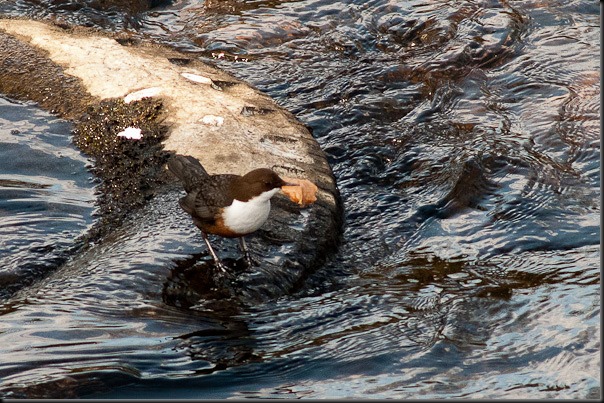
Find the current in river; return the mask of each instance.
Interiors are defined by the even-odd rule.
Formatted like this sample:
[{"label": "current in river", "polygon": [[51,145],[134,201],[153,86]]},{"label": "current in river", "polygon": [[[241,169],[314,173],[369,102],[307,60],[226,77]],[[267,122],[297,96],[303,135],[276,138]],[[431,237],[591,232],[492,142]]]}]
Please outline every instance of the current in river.
[{"label": "current in river", "polygon": [[0,15],[52,20],[128,34],[145,41],[164,44],[219,67],[267,93],[309,127],[327,155],[337,181],[345,211],[341,246],[295,293],[233,313],[177,307],[162,299],[162,287],[173,264],[205,250],[198,234],[178,238],[166,233],[161,244],[145,245],[145,231],[114,233],[124,246],[111,257],[90,255],[87,271],[67,263],[74,240],[89,229],[95,218],[95,181],[89,172],[90,162],[70,143],[71,125],[31,105],[0,97],[0,397],[170,398],[421,398],[596,399],[600,398],[600,9],[594,1],[356,1],[352,0],[248,1],[155,1],[150,9],[96,1],[21,0],[0,2]]}]

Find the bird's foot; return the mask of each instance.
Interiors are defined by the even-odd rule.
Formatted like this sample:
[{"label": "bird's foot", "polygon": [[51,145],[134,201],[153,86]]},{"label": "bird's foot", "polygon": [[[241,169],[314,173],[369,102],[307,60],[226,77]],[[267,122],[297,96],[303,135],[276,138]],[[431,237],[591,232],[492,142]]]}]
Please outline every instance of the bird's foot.
[{"label": "bird's foot", "polygon": [[246,264],[248,269],[250,268],[259,266],[259,265],[258,261],[254,260],[249,253],[244,253],[244,260]]},{"label": "bird's foot", "polygon": [[215,266],[217,270],[218,268],[218,274],[223,277],[230,279],[234,278],[234,275],[229,271],[227,267],[223,262],[219,260],[215,260]]},{"label": "bird's foot", "polygon": [[234,286],[236,277],[227,267],[222,261],[215,261],[213,275],[213,282],[217,290],[225,296],[231,296],[236,295]]},{"label": "bird's foot", "polygon": [[254,266],[259,266],[258,262],[252,259],[251,255],[248,250],[245,240],[243,236],[239,238],[240,244],[240,248],[243,254],[244,259],[246,263],[248,269]]}]

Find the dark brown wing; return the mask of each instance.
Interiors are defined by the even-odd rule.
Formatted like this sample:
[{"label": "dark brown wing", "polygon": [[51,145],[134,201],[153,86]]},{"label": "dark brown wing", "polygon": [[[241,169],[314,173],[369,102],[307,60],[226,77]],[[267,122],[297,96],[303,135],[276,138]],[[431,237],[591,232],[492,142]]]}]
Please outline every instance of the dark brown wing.
[{"label": "dark brown wing", "polygon": [[193,218],[209,224],[213,223],[215,215],[223,208],[228,206],[233,202],[233,198],[228,196],[224,191],[229,187],[231,182],[239,176],[224,174],[222,175],[213,175],[207,180],[199,185],[184,197],[180,200],[180,204],[183,209],[193,216]]}]

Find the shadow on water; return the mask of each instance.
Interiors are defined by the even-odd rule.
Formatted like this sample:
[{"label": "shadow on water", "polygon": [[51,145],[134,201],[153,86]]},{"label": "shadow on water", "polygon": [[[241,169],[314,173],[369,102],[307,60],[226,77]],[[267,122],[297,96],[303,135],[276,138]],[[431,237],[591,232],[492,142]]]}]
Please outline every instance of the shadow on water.
[{"label": "shadow on water", "polygon": [[[288,275],[271,271],[271,259],[288,259],[287,239],[268,239],[269,231],[256,233],[248,242],[262,262],[256,274],[241,268],[237,298],[226,298],[207,281],[213,270],[198,233],[177,205],[178,192],[170,189],[151,200],[142,213],[99,245],[2,305],[0,328],[7,364],[0,365],[0,393],[6,396],[204,398],[246,397],[499,398],[598,398],[600,394],[600,250],[599,9],[587,2],[410,2],[313,0],[309,1],[248,1],[163,2],[150,11],[132,15],[85,9],[69,10],[57,2],[43,14],[119,32],[129,24],[131,38],[165,43],[215,64],[268,93],[310,127],[330,159],[346,209],[343,245],[333,260],[292,288]],[[240,265],[236,242],[216,240],[217,252],[235,267]],[[11,192],[29,179],[6,175],[3,187]],[[15,2],[8,11],[18,14],[32,13],[32,2]],[[27,187],[28,196],[53,189],[44,181],[32,181],[43,187]],[[297,225],[277,216],[273,226]],[[53,260],[44,251],[42,261]]]}]

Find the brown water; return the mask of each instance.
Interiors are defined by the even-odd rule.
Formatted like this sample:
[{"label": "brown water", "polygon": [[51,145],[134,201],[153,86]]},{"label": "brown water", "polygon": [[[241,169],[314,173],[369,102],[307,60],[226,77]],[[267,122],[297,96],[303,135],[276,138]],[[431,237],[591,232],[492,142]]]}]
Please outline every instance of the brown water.
[{"label": "brown water", "polygon": [[[129,30],[134,36],[169,45],[215,64],[268,93],[310,127],[331,161],[346,210],[343,244],[330,262],[317,270],[298,293],[246,308],[181,307],[164,296],[181,263],[204,250],[197,234],[169,197],[153,200],[142,215],[165,225],[159,228],[132,218],[133,225],[115,234],[104,250],[72,259],[44,279],[3,300],[0,315],[0,396],[171,398],[278,397],[435,398],[595,398],[600,397],[600,22],[598,5],[589,1],[305,1],[165,1],[150,11],[131,14],[119,8],[104,10],[96,2],[10,1],[0,9],[5,14],[51,17],[113,31]],[[34,131],[55,132],[55,119],[23,105],[0,103],[0,138],[5,156],[0,164],[1,220],[0,272],[8,286],[30,278],[19,271],[32,259],[57,266],[52,252],[10,246],[20,241],[46,239],[45,247],[59,250],[59,265],[65,260],[75,233],[84,233],[91,214],[90,184],[80,180],[66,189],[60,164],[51,164],[46,182],[24,166],[12,171],[15,120],[22,114]],[[55,207],[38,205],[41,190],[12,197],[16,180],[61,188],[60,195],[79,195],[57,202],[69,218],[60,226],[53,225]],[[51,161],[58,152],[39,141],[74,152],[67,144],[23,136],[20,146],[41,149]],[[74,176],[86,175],[84,160],[80,158]],[[28,217],[36,211],[42,229]],[[19,200],[18,213],[5,206]]]}]

